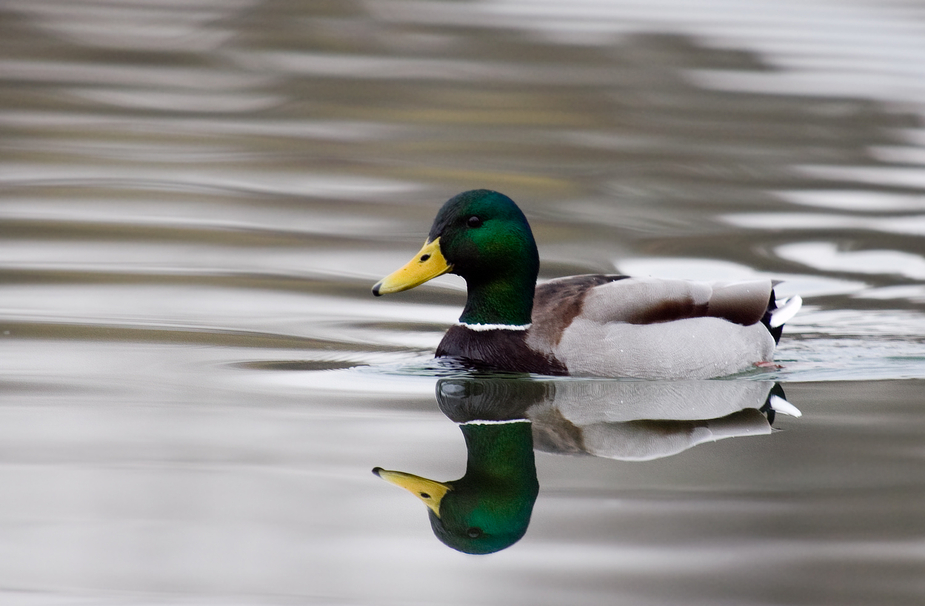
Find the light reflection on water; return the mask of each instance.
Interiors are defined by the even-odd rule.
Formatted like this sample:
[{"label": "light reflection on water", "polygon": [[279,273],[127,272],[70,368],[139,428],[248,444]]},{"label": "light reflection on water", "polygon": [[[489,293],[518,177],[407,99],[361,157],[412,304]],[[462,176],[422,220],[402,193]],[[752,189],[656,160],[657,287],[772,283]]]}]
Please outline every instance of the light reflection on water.
[{"label": "light reflection on water", "polygon": [[[923,12],[912,4],[584,2],[344,2],[158,1],[141,4],[16,0],[0,12],[0,294],[0,601],[7,603],[448,603],[921,604],[923,597],[922,381],[925,377],[925,284],[923,280]],[[372,299],[370,286],[417,250],[440,202],[472,186],[499,188],[524,207],[540,243],[542,279],[597,270],[710,279],[764,276],[785,280],[778,292],[802,295],[807,304],[786,330],[777,358],[783,367],[717,382],[720,390],[779,382],[804,417],[765,422],[759,435],[712,442],[643,462],[535,453],[539,493],[526,536],[490,558],[468,558],[440,546],[426,527],[424,508],[369,474],[375,464],[440,478],[462,477],[467,453],[458,430],[433,400],[437,381],[459,380],[459,369],[432,361],[432,351],[464,302],[463,284],[453,276],[385,301]],[[543,420],[572,420],[567,437],[583,426],[570,411],[545,407]],[[594,381],[551,381],[562,392],[594,389]],[[600,414],[627,413],[626,406],[603,406]],[[605,381],[602,392],[628,386]]]}]

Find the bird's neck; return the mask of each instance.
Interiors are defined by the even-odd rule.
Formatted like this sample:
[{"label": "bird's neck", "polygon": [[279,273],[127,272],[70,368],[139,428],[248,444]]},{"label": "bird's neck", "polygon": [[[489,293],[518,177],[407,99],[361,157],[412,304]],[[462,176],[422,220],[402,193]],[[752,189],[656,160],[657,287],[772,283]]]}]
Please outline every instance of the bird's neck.
[{"label": "bird's neck", "polygon": [[468,454],[466,478],[499,482],[518,489],[529,488],[536,481],[531,422],[524,420],[501,422],[471,422],[460,425],[466,440]]},{"label": "bird's neck", "polygon": [[523,275],[489,280],[475,280],[467,277],[467,301],[459,322],[469,325],[492,325],[525,326],[530,324],[535,290],[536,276]]}]

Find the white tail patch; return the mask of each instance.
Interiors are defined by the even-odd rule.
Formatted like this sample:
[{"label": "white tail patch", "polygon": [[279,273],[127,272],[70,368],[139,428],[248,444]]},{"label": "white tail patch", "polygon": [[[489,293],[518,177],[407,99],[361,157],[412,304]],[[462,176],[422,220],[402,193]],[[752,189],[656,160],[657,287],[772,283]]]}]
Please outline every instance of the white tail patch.
[{"label": "white tail patch", "polygon": [[769,399],[770,404],[774,411],[794,417],[801,417],[802,415],[801,411],[788,401],[776,395],[772,395]]},{"label": "white tail patch", "polygon": [[783,325],[797,314],[802,305],[802,298],[798,295],[794,295],[788,299],[776,309],[771,312],[771,316],[769,324],[772,329]]}]

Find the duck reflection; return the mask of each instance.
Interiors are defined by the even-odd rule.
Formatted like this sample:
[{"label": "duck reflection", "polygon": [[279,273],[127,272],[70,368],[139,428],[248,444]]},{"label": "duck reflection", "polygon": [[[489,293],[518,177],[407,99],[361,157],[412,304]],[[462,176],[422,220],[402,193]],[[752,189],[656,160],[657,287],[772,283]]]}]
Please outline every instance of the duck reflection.
[{"label": "duck reflection", "polygon": [[411,492],[426,504],[434,534],[447,545],[462,552],[477,554],[493,553],[512,545],[526,533],[538,489],[533,449],[557,454],[586,455],[630,461],[650,460],[676,454],[701,443],[739,436],[769,434],[777,412],[799,417],[801,412],[786,400],[779,384],[757,381],[705,381],[649,382],[542,380],[491,377],[442,379],[436,385],[436,395],[441,411],[461,428],[469,452],[465,476],[455,481],[439,482],[403,472],[374,468],[374,474]]}]

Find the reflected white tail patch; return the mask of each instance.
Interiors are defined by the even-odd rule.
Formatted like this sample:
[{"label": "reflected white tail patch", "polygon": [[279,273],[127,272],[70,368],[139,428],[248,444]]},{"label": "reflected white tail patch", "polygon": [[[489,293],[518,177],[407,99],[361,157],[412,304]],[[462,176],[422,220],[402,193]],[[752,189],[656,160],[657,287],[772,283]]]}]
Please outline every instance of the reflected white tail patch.
[{"label": "reflected white tail patch", "polygon": [[776,395],[772,395],[769,399],[770,404],[774,411],[794,417],[801,417],[802,415],[801,411],[788,401]]}]

